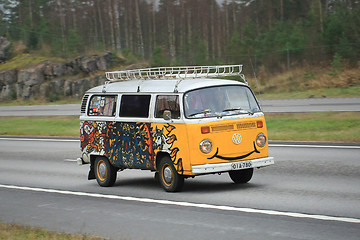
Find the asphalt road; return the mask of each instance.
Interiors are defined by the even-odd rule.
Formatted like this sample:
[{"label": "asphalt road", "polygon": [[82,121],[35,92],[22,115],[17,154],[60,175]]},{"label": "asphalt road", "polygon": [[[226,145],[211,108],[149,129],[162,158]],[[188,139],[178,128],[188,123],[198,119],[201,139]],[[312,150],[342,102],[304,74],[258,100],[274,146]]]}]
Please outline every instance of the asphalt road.
[{"label": "asphalt road", "polygon": [[250,183],[242,185],[232,184],[227,174],[202,176],[186,180],[183,192],[177,193],[165,193],[153,177],[153,173],[139,170],[126,170],[119,173],[115,186],[108,188],[100,188],[96,182],[87,180],[88,165],[77,166],[75,160],[79,155],[79,141],[70,139],[42,139],[10,138],[2,137],[0,143],[0,221],[42,227],[50,230],[74,233],[83,233],[115,239],[281,239],[308,239],[325,240],[336,239],[359,240],[360,234],[360,146],[297,145],[293,144],[271,143],[270,154],[275,157],[276,163],[272,166],[256,170]]},{"label": "asphalt road", "polygon": [[329,111],[344,112],[351,111],[360,112],[360,98],[309,98],[307,99],[285,99],[263,100],[259,100],[261,106],[264,112],[274,113],[309,112],[318,112]]},{"label": "asphalt road", "polygon": [[80,114],[80,104],[66,104],[62,105],[42,105],[20,106],[12,106],[0,107],[0,116],[56,116],[60,115],[65,116],[79,116]]},{"label": "asphalt road", "polygon": [[[311,99],[293,99],[271,100],[259,100],[261,106],[264,112],[272,113],[299,112],[311,112],[334,111],[355,111],[360,112],[360,98],[313,98]],[[80,104],[67,104],[65,105],[44,105],[26,106],[22,106],[0,107],[0,116],[54,116],[58,115],[77,116],[80,114]]]}]

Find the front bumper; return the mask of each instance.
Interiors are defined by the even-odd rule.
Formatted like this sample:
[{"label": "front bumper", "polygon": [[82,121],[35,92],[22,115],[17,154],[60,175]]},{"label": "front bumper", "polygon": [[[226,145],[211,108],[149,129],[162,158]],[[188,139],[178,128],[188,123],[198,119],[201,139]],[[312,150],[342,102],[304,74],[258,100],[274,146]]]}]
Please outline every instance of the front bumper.
[{"label": "front bumper", "polygon": [[77,164],[80,165],[88,164],[88,162],[86,162],[82,159],[84,158],[77,158]]},{"label": "front bumper", "polygon": [[274,158],[272,157],[266,157],[268,158],[252,159],[254,160],[241,161],[225,163],[215,164],[210,164],[196,165],[192,166],[192,173],[197,174],[216,173],[221,172],[225,172],[230,171],[235,169],[232,168],[232,164],[237,163],[247,162],[251,162],[251,167],[244,167],[241,169],[252,168],[258,168],[268,166],[274,164]]}]

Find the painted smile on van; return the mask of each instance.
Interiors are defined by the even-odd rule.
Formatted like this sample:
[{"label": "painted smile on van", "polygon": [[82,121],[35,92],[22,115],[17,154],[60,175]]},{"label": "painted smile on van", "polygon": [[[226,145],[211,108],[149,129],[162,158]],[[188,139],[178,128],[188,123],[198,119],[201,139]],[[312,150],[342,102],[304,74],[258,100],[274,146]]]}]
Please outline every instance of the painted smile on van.
[{"label": "painted smile on van", "polygon": [[249,156],[254,153],[260,153],[260,151],[258,151],[256,147],[255,142],[253,142],[254,148],[254,150],[246,154],[241,156],[231,157],[226,157],[219,155],[218,154],[219,149],[217,148],[216,152],[212,157],[206,158],[208,159],[212,159],[216,157],[217,158],[224,160],[232,161],[237,160],[243,159]]}]

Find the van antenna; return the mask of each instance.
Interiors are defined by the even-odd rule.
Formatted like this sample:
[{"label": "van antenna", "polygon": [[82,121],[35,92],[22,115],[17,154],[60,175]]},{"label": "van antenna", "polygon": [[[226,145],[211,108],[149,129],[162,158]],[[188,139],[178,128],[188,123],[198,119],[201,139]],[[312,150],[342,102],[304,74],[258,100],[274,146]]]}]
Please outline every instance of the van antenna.
[{"label": "van antenna", "polygon": [[[252,68],[253,72],[257,87],[258,91],[258,92],[259,98],[261,94],[257,78],[255,69],[254,68],[251,57],[251,54],[250,57],[250,61]],[[255,57],[256,59],[256,54]]]}]

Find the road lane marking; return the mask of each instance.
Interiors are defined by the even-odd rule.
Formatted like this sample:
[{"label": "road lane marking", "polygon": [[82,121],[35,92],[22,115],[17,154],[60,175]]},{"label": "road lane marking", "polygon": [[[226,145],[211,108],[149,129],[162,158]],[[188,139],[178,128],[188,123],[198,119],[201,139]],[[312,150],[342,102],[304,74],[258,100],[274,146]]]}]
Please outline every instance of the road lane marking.
[{"label": "road lane marking", "polygon": [[0,136],[0,140],[4,140],[21,141],[37,141],[54,142],[80,142],[80,140],[74,139],[58,139],[42,138],[1,138]]},{"label": "road lane marking", "polygon": [[271,215],[283,216],[297,218],[305,218],[319,220],[332,221],[352,223],[360,223],[360,219],[347,217],[338,217],[322,215],[308,214],[292,212],[285,212],[273,210],[268,210],[248,208],[227,206],[209,204],[197,203],[185,202],[181,201],[163,200],[154,199],[148,198],[132,197],[113,195],[102,194],[81,192],[62,190],[50,189],[27,187],[11,185],[4,185],[0,184],[0,188],[20,190],[40,192],[61,194],[66,195],[79,196],[83,196],[95,198],[99,198],[116,200],[120,200],[136,202],[149,203],[165,205],[169,205],[185,207],[192,207],[206,209],[210,209],[226,211],[241,212]]},{"label": "road lane marking", "polygon": [[[309,148],[328,148],[347,149],[360,149],[360,146],[349,146],[343,145],[345,146],[337,145],[319,145],[299,144],[283,144],[269,143],[269,147],[295,147],[302,148],[300,147]],[[10,137],[0,137],[0,140],[4,140],[23,141],[34,141],[63,142],[80,142],[80,139],[64,139],[58,138],[60,139],[54,138],[26,138],[18,137],[20,138]]]},{"label": "road lane marking", "polygon": [[64,162],[77,162],[77,159],[64,159]]},{"label": "road lane marking", "polygon": [[307,148],[329,148],[346,149],[360,149],[360,146],[350,146],[332,145],[315,145],[297,144],[269,144],[269,147],[290,147]]}]

